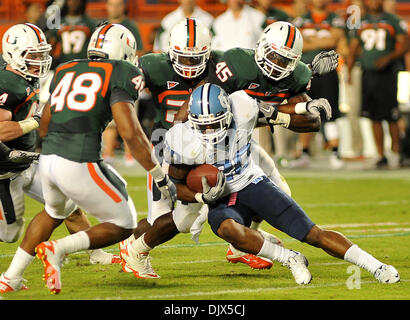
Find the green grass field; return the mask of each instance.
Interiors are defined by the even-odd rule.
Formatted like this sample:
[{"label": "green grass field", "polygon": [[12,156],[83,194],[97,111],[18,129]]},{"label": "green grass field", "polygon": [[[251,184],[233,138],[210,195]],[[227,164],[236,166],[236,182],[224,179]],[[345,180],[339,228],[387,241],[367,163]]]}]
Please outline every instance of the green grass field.
[{"label": "green grass field", "polygon": [[[368,271],[349,268],[350,264],[332,257],[320,250],[290,238],[265,223],[261,226],[266,231],[274,233],[283,239],[286,247],[302,252],[309,260],[313,280],[309,285],[301,286],[296,284],[289,270],[277,263],[269,270],[252,270],[247,266],[227,263],[225,257],[227,244],[213,234],[207,224],[201,236],[199,244],[195,244],[188,234],[180,234],[172,240],[158,247],[151,253],[154,269],[161,275],[161,279],[153,280],[136,279],[132,274],[122,272],[119,265],[90,265],[87,253],[72,254],[61,270],[63,287],[59,295],[50,295],[42,280],[43,267],[37,258],[24,274],[29,290],[0,296],[3,300],[75,300],[250,300],[408,300],[410,296],[410,191],[410,170],[395,171],[339,172],[281,172],[287,179],[295,198],[317,225],[342,232],[362,248],[384,262],[395,266],[400,273],[401,282],[393,285],[379,284]],[[129,192],[135,203],[140,219],[146,215],[145,176],[124,175],[129,185]],[[18,245],[0,243],[0,272],[5,272]],[[27,197],[26,204],[26,217],[27,223],[43,206]],[[53,239],[68,235],[63,224],[54,232]],[[353,276],[360,280],[353,289],[348,286]],[[118,252],[117,245],[105,249],[111,252]]]}]

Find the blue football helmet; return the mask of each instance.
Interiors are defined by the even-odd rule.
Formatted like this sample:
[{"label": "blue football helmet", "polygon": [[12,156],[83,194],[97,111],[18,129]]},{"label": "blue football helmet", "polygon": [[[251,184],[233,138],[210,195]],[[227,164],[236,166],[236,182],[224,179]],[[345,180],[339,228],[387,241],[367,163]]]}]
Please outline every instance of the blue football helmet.
[{"label": "blue football helmet", "polygon": [[225,139],[227,132],[232,120],[231,103],[227,93],[222,88],[217,85],[207,83],[207,84],[197,87],[192,93],[189,102],[189,110],[188,119],[197,137],[200,139],[202,143],[214,145],[219,143]]}]

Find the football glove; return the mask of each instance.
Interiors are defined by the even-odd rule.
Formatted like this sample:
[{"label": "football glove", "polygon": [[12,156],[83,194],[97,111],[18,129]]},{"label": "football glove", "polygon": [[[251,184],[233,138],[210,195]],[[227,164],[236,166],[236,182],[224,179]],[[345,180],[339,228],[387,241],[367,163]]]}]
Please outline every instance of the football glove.
[{"label": "football glove", "polygon": [[275,125],[279,125],[288,128],[288,127],[290,123],[290,115],[278,111],[274,106],[264,102],[261,102],[258,104],[259,108],[258,121],[259,123],[268,124],[272,132],[273,132],[273,126]]},{"label": "football glove", "polygon": [[311,113],[315,114],[319,114],[322,110],[325,114],[327,120],[331,119],[332,115],[332,110],[330,104],[327,99],[323,98],[319,98],[321,99],[316,99],[306,102],[306,110]]},{"label": "football glove", "polygon": [[226,181],[224,173],[221,171],[219,171],[217,177],[217,182],[215,186],[211,187],[208,185],[206,177],[201,177],[203,189],[202,198],[203,202],[207,204],[212,204],[214,203],[220,198],[224,195],[224,193],[226,185]]},{"label": "football glove", "polygon": [[149,171],[153,178],[154,182],[165,199],[168,199],[169,205],[172,211],[173,210],[175,206],[175,204],[177,200],[177,191],[176,187],[172,181],[170,180],[169,176],[162,171],[161,167],[158,163],[154,168]]},{"label": "football glove", "polygon": [[44,110],[45,104],[42,104],[38,103],[34,113],[33,116],[33,117],[40,125],[40,121]]},{"label": "football glove", "polygon": [[337,68],[339,55],[333,50],[329,51],[323,51],[316,55],[313,60],[311,64],[311,68],[313,75],[318,76],[320,76],[335,70]]},{"label": "football glove", "polygon": [[0,142],[0,153],[2,157],[3,158],[7,161],[10,161],[14,163],[25,164],[29,164],[33,161],[39,159],[40,154],[35,152],[24,151],[20,150],[13,150],[7,147],[4,143]]}]

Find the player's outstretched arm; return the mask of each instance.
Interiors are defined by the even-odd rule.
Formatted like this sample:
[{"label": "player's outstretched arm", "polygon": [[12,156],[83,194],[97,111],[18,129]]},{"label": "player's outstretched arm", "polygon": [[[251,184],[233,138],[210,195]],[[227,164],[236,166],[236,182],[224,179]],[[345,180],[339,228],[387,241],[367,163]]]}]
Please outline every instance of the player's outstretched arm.
[{"label": "player's outstretched arm", "polygon": [[173,209],[176,199],[176,188],[169,178],[167,174],[164,173],[151,147],[151,145],[139,122],[132,104],[128,102],[120,102],[115,103],[111,106],[113,118],[116,123],[118,132],[128,147],[131,154],[141,165],[141,166],[151,174],[158,188],[165,197],[169,200],[171,209]]},{"label": "player's outstretched arm", "polygon": [[13,140],[20,137],[25,134],[35,129],[39,126],[39,120],[35,119],[32,117],[25,120],[19,121],[12,121],[12,113],[8,110],[0,109],[0,140],[5,142]]},{"label": "player's outstretched arm", "polygon": [[282,112],[278,110],[282,105],[275,107],[269,104],[263,102],[259,102],[259,116],[258,123],[261,125],[267,125],[272,126],[279,125],[286,128],[296,132],[315,132],[319,131],[321,123],[319,113],[315,112],[316,113],[309,112],[307,111],[302,114],[297,114],[295,110],[297,103],[292,103],[283,105],[283,109],[286,112]]}]

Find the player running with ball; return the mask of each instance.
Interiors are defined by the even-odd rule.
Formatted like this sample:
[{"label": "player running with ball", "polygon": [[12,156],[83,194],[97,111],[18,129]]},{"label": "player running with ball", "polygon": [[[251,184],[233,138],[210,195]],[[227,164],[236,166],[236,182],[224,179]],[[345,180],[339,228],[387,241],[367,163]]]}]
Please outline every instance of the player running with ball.
[{"label": "player running with ball", "polygon": [[[170,164],[169,174],[177,183],[178,200],[205,203],[209,205],[208,221],[214,233],[240,250],[278,262],[289,268],[298,284],[308,284],[312,277],[307,267],[309,262],[301,253],[290,250],[271,242],[256,231],[249,228],[253,216],[258,215],[274,227],[296,239],[322,249],[329,254],[357,265],[372,273],[379,282],[386,283],[399,282],[400,278],[396,269],[392,266],[384,264],[354,244],[339,232],[321,229],[312,221],[295,201],[269,180],[258,165],[251,158],[251,134],[258,121],[258,113],[267,106],[249,97],[244,91],[238,91],[228,96],[221,87],[210,84],[206,84],[194,90],[190,98],[188,122],[177,124],[167,132],[165,142],[165,161]],[[193,167],[205,163],[212,164],[220,170],[216,186],[209,188],[206,178],[202,177],[203,193],[197,193],[189,189],[183,182],[187,174]],[[277,112],[272,111],[273,119],[277,119]],[[271,120],[267,117],[261,122],[265,123]]]}]

